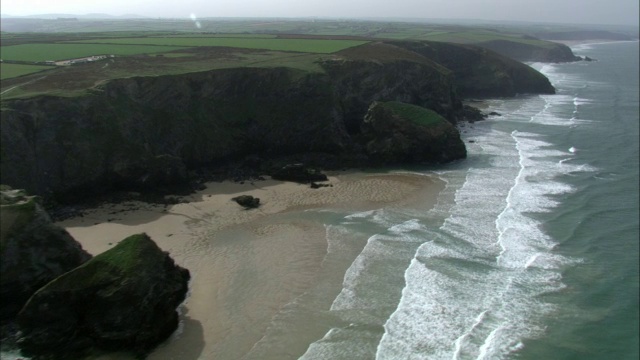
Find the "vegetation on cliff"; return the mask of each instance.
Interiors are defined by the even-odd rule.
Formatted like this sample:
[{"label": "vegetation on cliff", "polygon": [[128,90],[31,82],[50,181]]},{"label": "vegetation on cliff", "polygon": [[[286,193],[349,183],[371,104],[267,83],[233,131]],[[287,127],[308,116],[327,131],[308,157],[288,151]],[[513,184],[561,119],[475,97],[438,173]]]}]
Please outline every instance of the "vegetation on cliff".
[{"label": "vegetation on cliff", "polygon": [[466,157],[466,150],[459,133],[453,125],[433,111],[414,105],[394,101],[390,102],[374,102],[369,109],[362,125],[362,136],[366,152],[373,162],[384,164],[419,163],[442,163]]},{"label": "vegetation on cliff", "polygon": [[136,234],[123,240],[110,250],[96,256],[81,266],[53,280],[35,293],[18,315],[18,323],[21,334],[18,342],[22,352],[28,356],[46,356],[53,359],[79,358],[95,351],[129,351],[142,356],[167,338],[178,326],[177,306],[185,299],[190,276],[188,271],[176,265],[167,253],[161,251],[146,234]]}]

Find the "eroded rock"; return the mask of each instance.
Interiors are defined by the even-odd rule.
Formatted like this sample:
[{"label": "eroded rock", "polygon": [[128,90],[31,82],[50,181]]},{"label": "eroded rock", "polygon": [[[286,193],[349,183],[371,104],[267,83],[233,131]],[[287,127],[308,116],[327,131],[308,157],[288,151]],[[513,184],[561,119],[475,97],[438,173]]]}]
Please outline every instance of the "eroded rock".
[{"label": "eroded rock", "polygon": [[234,201],[245,208],[245,209],[256,208],[260,206],[260,199],[249,195],[240,195],[240,196],[232,198],[233,202]]},{"label": "eroded rock", "polygon": [[457,129],[443,118],[433,111],[413,105],[396,102],[374,102],[370,107],[362,126],[362,133],[366,146],[365,150],[373,162],[384,164],[411,163],[441,163],[466,157],[466,149]]},{"label": "eroded rock", "polygon": [[176,309],[186,297],[190,276],[189,271],[180,267],[145,234],[137,234],[123,240],[113,248],[95,257],[81,266],[55,279],[39,290],[28,302],[18,315],[18,324],[21,334],[19,345],[23,354],[27,356],[44,356],[63,359],[78,358],[97,351],[129,351],[139,356],[143,356],[171,335],[178,325],[178,316]]},{"label": "eroded rock", "polygon": [[38,289],[57,277],[89,260],[91,256],[62,228],[53,224],[49,216],[40,203],[38,198],[27,194],[21,190],[4,189],[1,194],[0,217],[1,221],[0,232],[0,270],[2,274],[0,281],[0,315],[3,323],[14,318],[27,301]]}]

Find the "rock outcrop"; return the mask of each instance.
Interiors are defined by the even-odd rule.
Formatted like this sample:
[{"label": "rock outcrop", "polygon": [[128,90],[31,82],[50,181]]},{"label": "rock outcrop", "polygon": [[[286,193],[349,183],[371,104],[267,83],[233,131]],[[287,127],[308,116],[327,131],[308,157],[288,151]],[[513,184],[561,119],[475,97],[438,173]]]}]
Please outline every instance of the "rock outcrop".
[{"label": "rock outcrop", "polygon": [[41,287],[64,273],[73,269],[90,259],[90,255],[63,229],[53,224],[47,213],[40,204],[37,197],[31,196],[20,190],[3,189],[1,193],[0,217],[1,221],[0,232],[0,297],[1,321],[4,323],[14,318],[30,297]]},{"label": "rock outcrop", "polygon": [[553,62],[557,63],[579,61],[581,58],[573,54],[572,50],[565,44],[549,42],[543,44],[529,44],[525,42],[521,42],[505,40],[490,40],[492,41],[481,42],[476,44],[477,46],[488,49],[500,54],[519,61],[536,62]]},{"label": "rock outcrop", "polygon": [[145,233],[127,237],[113,248],[95,257],[81,266],[51,281],[31,297],[18,316],[18,323],[21,334],[18,343],[25,356],[43,356],[54,359],[82,358],[88,354],[103,351],[129,351],[141,357],[169,337],[179,324],[176,309],[186,297],[190,275],[188,271],[176,265],[167,253],[161,251]]},{"label": "rock outcrop", "polygon": [[442,163],[466,157],[466,150],[459,133],[449,122],[433,111],[413,105],[396,102],[375,102],[369,109],[362,126],[362,136],[365,144],[365,150],[372,160],[381,164],[418,163]]},{"label": "rock outcrop", "polygon": [[259,207],[260,205],[260,199],[252,196],[250,195],[240,195],[240,196],[230,199],[234,201],[238,204],[246,209],[250,209]]}]

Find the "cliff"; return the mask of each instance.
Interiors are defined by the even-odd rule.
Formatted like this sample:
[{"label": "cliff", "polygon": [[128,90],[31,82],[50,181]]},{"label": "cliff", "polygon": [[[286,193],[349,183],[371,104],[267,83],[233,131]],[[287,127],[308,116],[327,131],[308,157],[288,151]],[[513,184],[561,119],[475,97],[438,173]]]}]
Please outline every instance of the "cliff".
[{"label": "cliff", "polygon": [[433,111],[413,105],[397,102],[374,102],[369,109],[362,125],[362,138],[367,155],[374,161],[381,164],[408,163],[413,163],[417,161],[427,161],[431,163],[442,163],[466,157],[466,150],[459,133],[451,123]]},{"label": "cliff", "polygon": [[424,41],[418,42],[409,41],[405,42],[395,42],[397,46],[407,49],[431,59],[452,71],[455,77],[456,88],[459,95],[463,97],[498,97],[513,96],[517,94],[531,93],[554,94],[555,90],[546,77],[532,68],[510,58],[480,47],[468,45],[462,45],[439,42],[428,42]]},{"label": "cliff", "polygon": [[91,256],[82,249],[81,245],[77,242],[63,229],[53,224],[51,220],[40,204],[37,197],[26,195],[23,191],[6,189],[1,192],[2,200],[0,207],[0,271],[2,275],[0,282],[0,320],[2,324],[13,319],[31,296],[41,287],[57,277],[89,260]]},{"label": "cliff", "polygon": [[565,44],[549,42],[543,46],[511,41],[501,40],[493,40],[477,43],[477,46],[491,50],[503,55],[519,61],[534,62],[555,62],[557,63],[579,61],[581,58],[573,54],[572,50]]},{"label": "cliff", "polygon": [[178,326],[178,315],[175,308],[185,299],[190,276],[188,270],[175,265],[167,253],[162,252],[146,234],[137,234],[124,239],[113,248],[96,256],[81,266],[60,276],[43,287],[32,296],[18,315],[18,325],[21,333],[18,343],[24,355],[57,359],[81,358],[97,351],[130,351],[139,356],[143,356],[154,347],[169,337]]},{"label": "cliff", "polygon": [[[186,181],[188,169],[217,168],[229,162],[240,164],[250,157],[252,167],[267,173],[273,166],[272,160],[282,158],[312,160],[324,167],[335,168],[373,164],[360,137],[361,127],[370,105],[375,101],[396,101],[416,105],[434,111],[453,123],[473,113],[461,105],[462,96],[508,96],[524,92],[552,93],[553,89],[545,78],[527,66],[479,48],[420,42],[371,43],[318,62],[324,72],[313,73],[287,68],[236,68],[169,76],[135,77],[108,82],[85,96],[70,98],[44,96],[3,101],[1,132],[1,174],[3,183],[22,187],[41,195],[81,195],[117,188],[159,188]],[[429,162],[429,156],[420,159],[412,157],[413,162]]]}]

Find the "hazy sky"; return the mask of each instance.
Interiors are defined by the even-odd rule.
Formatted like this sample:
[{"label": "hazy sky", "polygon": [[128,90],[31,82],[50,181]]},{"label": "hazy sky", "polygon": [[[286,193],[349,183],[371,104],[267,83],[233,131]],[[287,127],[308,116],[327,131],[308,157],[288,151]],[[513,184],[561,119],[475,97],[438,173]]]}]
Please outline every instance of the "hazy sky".
[{"label": "hazy sky", "polygon": [[534,21],[546,22],[638,25],[639,0],[633,0],[208,0],[190,0],[174,1],[152,0],[115,0],[103,1],[81,0],[2,0],[0,5],[2,14],[17,15],[26,15],[52,13],[68,13],[73,14],[104,13],[114,15],[135,14],[153,17],[181,17],[188,18],[192,13],[199,17],[307,17],[311,16],[328,17],[394,17]]}]

